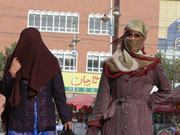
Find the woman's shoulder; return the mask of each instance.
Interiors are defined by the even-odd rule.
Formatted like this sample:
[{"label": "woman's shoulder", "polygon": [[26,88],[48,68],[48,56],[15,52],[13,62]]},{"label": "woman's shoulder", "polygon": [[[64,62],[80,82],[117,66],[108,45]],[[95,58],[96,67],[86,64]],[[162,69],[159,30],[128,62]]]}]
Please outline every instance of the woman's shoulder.
[{"label": "woman's shoulder", "polygon": [[156,73],[157,72],[160,71],[164,71],[164,68],[162,64],[160,63],[156,65],[154,69]]}]

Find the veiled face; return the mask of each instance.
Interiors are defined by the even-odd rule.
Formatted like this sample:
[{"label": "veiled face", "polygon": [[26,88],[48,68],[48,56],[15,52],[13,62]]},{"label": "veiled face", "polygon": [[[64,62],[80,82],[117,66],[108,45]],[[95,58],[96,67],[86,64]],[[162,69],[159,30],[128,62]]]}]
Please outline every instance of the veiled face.
[{"label": "veiled face", "polygon": [[130,52],[134,53],[138,53],[138,50],[139,52],[142,48],[145,40],[145,38],[142,33],[136,31],[130,30],[129,30],[124,33],[125,39],[124,37],[125,45],[126,49]]},{"label": "veiled face", "polygon": [[144,37],[140,32],[134,31],[126,31],[124,35],[126,38],[137,39],[144,38]]},{"label": "veiled face", "polygon": [[130,20],[126,26],[124,33],[124,39],[125,47],[128,51],[133,53],[137,53],[143,48],[147,33],[147,28],[143,21],[139,20],[131,20],[131,22]]},{"label": "veiled face", "polygon": [[40,33],[37,29],[33,28],[28,28],[24,29],[21,33],[18,43],[13,53],[13,57],[18,57],[19,60],[24,67],[27,66],[26,61],[30,62],[28,63],[33,63],[34,60],[38,52],[40,52],[43,47],[45,47],[45,45],[43,43]]}]

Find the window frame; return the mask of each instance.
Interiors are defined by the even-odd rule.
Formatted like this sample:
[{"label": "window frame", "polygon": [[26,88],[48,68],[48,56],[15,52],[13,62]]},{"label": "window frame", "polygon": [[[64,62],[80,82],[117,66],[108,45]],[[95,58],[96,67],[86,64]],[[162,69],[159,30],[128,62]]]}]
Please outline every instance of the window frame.
[{"label": "window frame", "polygon": [[[27,27],[32,27],[36,28],[34,24],[36,19],[35,20],[35,16],[36,14],[40,15],[40,22],[39,22],[40,24],[39,29],[37,28],[39,31],[44,32],[62,33],[74,33],[79,34],[79,26],[80,18],[79,13],[75,12],[73,13],[69,12],[65,13],[67,12],[59,12],[47,11],[33,10],[29,10],[28,12]],[[67,28],[68,19],[67,21],[68,16],[72,17],[71,26],[70,28]],[[59,23],[58,27],[59,28],[55,27],[55,17],[59,16],[57,17],[59,17]],[[48,20],[49,16],[52,16],[52,21],[50,21],[52,25],[51,26],[51,30],[50,27],[48,25]],[[65,24],[64,27],[60,27],[62,26],[61,23],[61,18],[64,17],[65,17],[65,22],[64,20]],[[74,32],[73,22],[74,18],[76,18],[77,16],[77,20],[75,25],[76,25],[75,31]],[[31,21],[30,16],[31,15],[33,16],[33,20]],[[33,23],[33,25],[30,24],[30,22],[34,22]],[[45,24],[44,26],[42,25]],[[57,30],[54,29],[56,28]],[[44,20],[45,18],[45,22]]]},{"label": "window frame", "polygon": [[[103,16],[104,15],[97,13],[99,14],[90,13],[88,17],[88,33],[86,34],[93,35],[105,35],[110,36],[111,28],[111,18],[110,21],[103,23],[105,22],[101,21],[101,19]],[[96,22],[95,21],[96,19],[100,19],[100,25],[99,29],[100,27],[99,31],[101,32],[97,33],[96,32],[97,29],[95,29],[96,25],[95,24]],[[90,29],[91,24],[90,21],[92,17],[94,20],[94,25],[93,23],[94,28],[92,29]],[[104,29],[103,28],[103,24],[106,24],[106,30]],[[112,18],[110,16],[107,17]],[[92,31],[94,32],[89,32]],[[112,22],[113,24],[113,21]]]},{"label": "window frame", "polygon": [[[88,53],[87,51],[86,64],[86,72],[89,73],[101,73],[103,69],[103,67],[101,67],[101,62],[103,62],[104,63],[105,59],[106,59],[111,56],[111,53],[110,52],[106,53],[104,52],[98,53],[100,52],[95,52],[89,51]],[[92,70],[94,69],[93,67],[93,63],[92,65],[92,69],[90,72],[89,70],[88,63],[89,61],[88,56],[92,56],[93,58],[91,59],[94,59],[94,55],[96,57],[98,57],[98,70],[97,71]],[[104,61],[101,61],[102,56],[103,57],[105,57],[104,60]]]},{"label": "window frame", "polygon": [[[62,57],[58,57],[61,55],[63,56],[63,60],[62,65],[61,67],[60,62],[59,65],[61,69],[61,70],[67,72],[65,71],[70,72],[75,72],[73,71],[77,72],[77,68],[78,58],[78,53],[76,50],[76,57],[75,60],[76,58],[75,65],[75,71],[74,68],[73,63],[72,66],[70,65],[66,67],[70,67],[67,69],[66,70],[65,61],[68,55],[70,56],[70,63],[72,59],[73,61],[74,56],[72,56],[72,52],[74,51],[67,50],[63,51],[65,50],[50,50],[54,56],[58,59]],[[59,62],[59,60],[57,61]]]}]

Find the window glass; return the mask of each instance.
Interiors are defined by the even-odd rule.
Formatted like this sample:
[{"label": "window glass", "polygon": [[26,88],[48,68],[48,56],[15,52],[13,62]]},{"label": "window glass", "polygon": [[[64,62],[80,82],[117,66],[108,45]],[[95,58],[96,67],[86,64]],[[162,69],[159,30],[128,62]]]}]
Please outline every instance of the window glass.
[{"label": "window glass", "polygon": [[60,67],[63,68],[64,55],[62,54],[60,54],[58,60]]},{"label": "window glass", "polygon": [[95,29],[94,24],[94,18],[90,18],[89,27],[89,33],[94,33],[94,27]]},{"label": "window glass", "polygon": [[47,22],[47,15],[42,15],[42,21],[41,26],[41,30],[46,30]]},{"label": "window glass", "polygon": [[67,16],[67,31],[70,32],[71,32],[73,27],[72,26],[73,22],[72,21],[72,16]]},{"label": "window glass", "polygon": [[71,59],[69,58],[71,58],[69,54],[65,54],[65,70],[69,70],[70,64]]},{"label": "window glass", "polygon": [[60,31],[65,31],[65,21],[66,17],[64,16],[60,16]]},{"label": "window glass", "polygon": [[[75,23],[75,25],[73,25],[73,30],[74,28],[75,27],[75,32],[78,32],[78,17],[73,17],[73,23]],[[74,32],[74,31],[73,31],[73,32]]]},{"label": "window glass", "polygon": [[48,21],[47,26],[48,26],[47,30],[50,31],[52,31],[53,23],[53,15],[48,15]]},{"label": "window glass", "polygon": [[71,57],[71,70],[72,70],[76,69],[74,67],[76,63],[75,64],[74,57]]},{"label": "window glass", "polygon": [[98,56],[94,56],[93,61],[94,62],[93,65],[94,71],[96,71],[97,73],[98,69],[99,61],[99,57]]},{"label": "window glass", "polygon": [[93,65],[92,66],[93,56],[88,56],[88,67],[92,67]]},{"label": "window glass", "polygon": [[95,21],[95,33],[100,33],[100,18],[96,18]]},{"label": "window glass", "polygon": [[60,23],[59,16],[54,16],[54,31],[59,31]]},{"label": "window glass", "polygon": [[90,23],[89,27],[90,29],[94,29],[94,18],[90,18]]},{"label": "window glass", "polygon": [[107,23],[106,23],[102,21],[102,34],[106,34],[107,32]]},{"label": "window glass", "polygon": [[102,21],[102,30],[107,30],[107,23],[106,23]]},{"label": "window glass", "polygon": [[29,26],[34,26],[34,15],[33,14],[29,14]]},{"label": "window glass", "polygon": [[40,14],[36,14],[35,17],[35,29],[36,27],[39,31],[40,27]]}]

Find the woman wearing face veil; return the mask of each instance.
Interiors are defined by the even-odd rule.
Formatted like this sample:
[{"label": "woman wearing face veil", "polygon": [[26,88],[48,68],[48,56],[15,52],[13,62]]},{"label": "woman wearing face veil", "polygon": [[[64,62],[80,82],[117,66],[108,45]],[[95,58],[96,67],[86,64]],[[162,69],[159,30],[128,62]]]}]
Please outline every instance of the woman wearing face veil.
[{"label": "woman wearing face veil", "polygon": [[[168,97],[171,92],[170,84],[168,79],[164,72],[159,59],[151,56],[146,55],[144,51],[144,42],[146,38],[147,32],[147,28],[145,24],[140,20],[132,20],[128,22],[125,28],[123,36],[112,43],[116,45],[119,44],[120,46],[114,54],[109,58],[105,61],[98,92],[95,104],[93,111],[92,116],[88,122],[88,130],[87,135],[96,135],[101,129],[101,135],[153,135],[152,114],[152,106],[163,101]],[[158,91],[151,94],[150,93],[154,85],[158,86]]]},{"label": "woman wearing face veil", "polygon": [[54,102],[55,102],[58,113],[66,129],[68,127],[71,129],[72,124],[71,119],[72,119],[71,112],[66,104],[66,99],[64,85],[62,76],[61,71],[56,58],[50,52],[43,42],[39,31],[34,28],[25,28],[21,33],[17,46],[11,56],[8,58],[4,72],[4,75],[0,85],[0,91],[6,98],[6,102],[4,111],[2,114],[2,119],[3,123],[7,130],[7,135],[40,135],[38,134],[47,135],[55,135],[56,118],[55,115],[55,107]]}]

